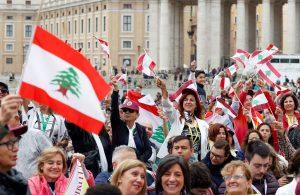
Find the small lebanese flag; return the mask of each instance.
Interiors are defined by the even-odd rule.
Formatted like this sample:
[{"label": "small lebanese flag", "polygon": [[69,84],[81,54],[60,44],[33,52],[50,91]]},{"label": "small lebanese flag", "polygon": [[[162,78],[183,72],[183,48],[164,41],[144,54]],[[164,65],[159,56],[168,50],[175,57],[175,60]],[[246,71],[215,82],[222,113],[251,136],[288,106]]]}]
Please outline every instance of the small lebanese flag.
[{"label": "small lebanese flag", "polygon": [[223,90],[228,90],[229,89],[231,85],[230,80],[228,77],[221,77],[219,85],[222,91]]},{"label": "small lebanese flag", "polygon": [[98,134],[105,122],[105,116],[101,109],[100,101],[107,95],[110,90],[109,86],[83,55],[50,33],[37,26],[35,31],[25,65],[19,90],[19,94],[24,98],[29,99],[48,106],[57,113],[61,115],[67,120],[90,132]]},{"label": "small lebanese flag", "polygon": [[275,85],[274,88],[276,95],[278,96],[282,94],[289,93],[291,90],[282,86],[278,85]]},{"label": "small lebanese flag", "polygon": [[252,108],[257,111],[264,110],[262,109],[267,109],[269,108],[268,103],[268,101],[266,97],[262,91],[260,90],[259,89],[256,93],[255,97],[253,98],[251,104],[252,102]]},{"label": "small lebanese flag", "polygon": [[149,76],[153,76],[155,75],[153,71],[153,70],[156,64],[152,59],[147,53],[145,53],[140,56],[139,55],[138,62],[137,70]]},{"label": "small lebanese flag", "polygon": [[109,59],[110,56],[110,51],[108,42],[103,40],[104,39],[97,38],[97,39],[100,43],[100,45],[105,53],[106,53]]},{"label": "small lebanese flag", "polygon": [[117,82],[121,83],[124,87],[127,83],[127,74],[118,74],[116,77]]},{"label": "small lebanese flag", "polygon": [[185,82],[177,89],[177,91],[171,94],[170,94],[169,98],[171,102],[175,101],[179,102],[179,100],[182,94],[183,89],[187,88],[194,89],[196,92],[197,90],[197,89],[196,85],[193,80],[189,80]]},{"label": "small lebanese flag", "polygon": [[225,114],[227,114],[233,118],[233,119],[236,118],[237,114],[235,112],[231,107],[230,105],[226,103],[223,99],[218,98],[216,102],[216,108],[221,108]]},{"label": "small lebanese flag", "polygon": [[252,53],[250,63],[254,64],[252,65],[260,64],[264,64],[272,59],[272,55],[276,54],[279,50],[277,47],[271,44],[266,48],[267,49],[261,51],[257,51],[253,52],[253,55]]},{"label": "small lebanese flag", "polygon": [[69,194],[84,195],[89,187],[89,186],[85,177],[81,163],[77,159],[75,167],[73,170],[69,179],[69,182],[67,186],[66,190],[64,194]]},{"label": "small lebanese flag", "polygon": [[264,79],[269,86],[274,86],[276,82],[276,81],[280,79],[281,75],[278,71],[270,62],[266,62],[266,63],[259,66],[258,69],[259,67],[258,73],[262,79]]},{"label": "small lebanese flag", "polygon": [[257,128],[259,124],[263,123],[263,117],[264,119],[263,115],[256,111],[252,109],[251,108],[251,113],[252,123],[253,123],[255,128]]},{"label": "small lebanese flag", "polygon": [[237,50],[234,56],[231,57],[237,64],[241,64],[244,68],[245,67],[248,65],[248,62],[250,55],[248,52],[241,49],[237,49]]},{"label": "small lebanese flag", "polygon": [[231,86],[228,92],[228,96],[232,98],[234,97],[235,93],[234,88]]},{"label": "small lebanese flag", "polygon": [[236,73],[238,69],[238,65],[236,64],[233,65],[226,69],[226,72],[229,77],[232,77],[234,73]]}]

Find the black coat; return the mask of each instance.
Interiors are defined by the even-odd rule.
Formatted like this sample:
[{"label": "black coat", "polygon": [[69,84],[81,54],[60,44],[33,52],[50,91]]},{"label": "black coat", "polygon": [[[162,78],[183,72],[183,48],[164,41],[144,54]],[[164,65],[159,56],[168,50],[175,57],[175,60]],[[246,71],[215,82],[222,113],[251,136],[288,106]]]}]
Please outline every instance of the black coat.
[{"label": "black coat", "polygon": [[[97,145],[93,137],[90,133],[86,131],[74,124],[69,122],[65,121],[65,125],[68,131],[68,133],[72,141],[72,143],[74,148],[74,152],[83,154],[86,156],[85,164],[87,169],[91,171],[93,174],[95,178],[100,171],[100,169],[98,164],[98,160],[100,159]],[[112,156],[112,146],[110,142],[108,133],[103,128],[99,136],[104,149],[108,164],[108,170],[112,172],[112,164],[111,160]]]},{"label": "black coat", "polygon": [[[110,120],[111,118],[112,136],[112,141],[113,147],[116,147],[122,145],[128,145],[129,131],[125,122],[120,119],[119,108],[119,96],[118,92],[114,91],[113,91],[112,95],[111,108],[111,115]],[[152,153],[150,142],[148,138],[144,127],[137,123],[136,124],[136,128],[133,134],[136,147],[136,151],[138,159],[144,162],[148,162],[146,161],[151,157]]]},{"label": "black coat", "polygon": [[14,169],[12,169],[5,174],[0,172],[0,195],[24,195],[29,194],[28,186],[27,183],[26,179],[22,176],[22,174]]}]

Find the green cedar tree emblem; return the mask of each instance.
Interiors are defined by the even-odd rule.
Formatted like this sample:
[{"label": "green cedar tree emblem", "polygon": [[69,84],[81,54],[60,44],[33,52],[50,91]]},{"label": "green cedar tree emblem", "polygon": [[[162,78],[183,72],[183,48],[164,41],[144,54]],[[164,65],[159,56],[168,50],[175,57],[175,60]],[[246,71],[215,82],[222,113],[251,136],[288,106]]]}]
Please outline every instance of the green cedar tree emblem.
[{"label": "green cedar tree emblem", "polygon": [[267,76],[271,76],[271,71],[270,70],[266,70],[265,73]]},{"label": "green cedar tree emblem", "polygon": [[77,73],[74,69],[75,68],[69,68],[66,70],[59,71],[59,72],[51,82],[51,84],[60,86],[59,87],[58,92],[62,93],[62,95],[67,97],[67,93],[69,92],[79,98],[80,93],[81,95],[80,88],[79,77]]},{"label": "green cedar tree emblem", "polygon": [[263,59],[263,55],[259,54],[258,55],[258,59],[261,60]]}]

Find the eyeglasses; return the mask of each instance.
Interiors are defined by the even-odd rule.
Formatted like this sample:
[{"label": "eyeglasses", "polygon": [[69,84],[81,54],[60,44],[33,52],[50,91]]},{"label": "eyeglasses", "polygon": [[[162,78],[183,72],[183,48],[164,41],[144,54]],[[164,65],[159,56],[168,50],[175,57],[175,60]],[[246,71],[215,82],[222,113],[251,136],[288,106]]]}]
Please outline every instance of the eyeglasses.
[{"label": "eyeglasses", "polygon": [[212,157],[215,157],[216,159],[220,159],[224,158],[224,156],[218,155],[214,153],[211,151],[210,153]]},{"label": "eyeglasses", "polygon": [[244,178],[246,178],[245,175],[241,174],[235,174],[237,175],[233,175],[225,176],[223,177],[225,181],[228,181],[232,179],[237,180]]},{"label": "eyeglasses", "polygon": [[20,136],[16,138],[6,142],[2,143],[0,143],[0,146],[5,145],[6,145],[7,149],[11,151],[13,151],[14,147],[19,144],[19,142],[21,138]]},{"label": "eyeglasses", "polygon": [[122,109],[122,110],[125,114],[126,112],[133,113],[134,111],[134,110],[126,108]]}]

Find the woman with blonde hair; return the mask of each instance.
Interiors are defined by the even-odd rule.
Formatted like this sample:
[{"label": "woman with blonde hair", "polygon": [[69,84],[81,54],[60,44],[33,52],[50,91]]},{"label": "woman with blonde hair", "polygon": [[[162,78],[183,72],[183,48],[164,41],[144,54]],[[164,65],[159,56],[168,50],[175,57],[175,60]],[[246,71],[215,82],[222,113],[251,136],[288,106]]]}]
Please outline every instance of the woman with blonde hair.
[{"label": "woman with blonde hair", "polygon": [[147,192],[146,171],[146,165],[142,162],[138,160],[133,160],[129,159],[131,160],[126,160],[121,163],[114,171],[111,178],[111,184],[118,187],[122,193],[122,195],[145,195]]},{"label": "woman with blonde hair", "polygon": [[226,165],[222,170],[221,173],[224,178],[225,183],[226,187],[226,194],[229,195],[236,195],[234,194],[243,195],[249,195],[253,194],[252,188],[251,187],[252,183],[252,179],[251,172],[249,166],[241,161],[232,161]]},{"label": "woman with blonde hair", "polygon": [[[28,183],[30,191],[32,195],[61,195],[65,194],[66,189],[69,182],[69,179],[65,175],[67,168],[66,158],[64,152],[58,147],[51,147],[44,150],[38,160],[38,172],[36,176],[29,178]],[[94,180],[93,176],[91,172],[86,170],[83,162],[85,158],[84,154],[74,153],[72,157],[72,165],[74,165],[78,159],[81,164],[83,169],[84,175],[90,187],[94,185]]]}]

